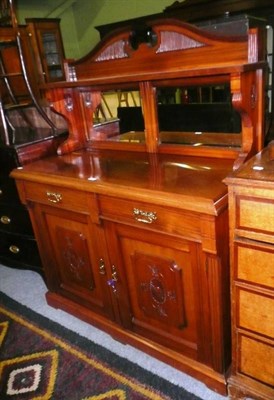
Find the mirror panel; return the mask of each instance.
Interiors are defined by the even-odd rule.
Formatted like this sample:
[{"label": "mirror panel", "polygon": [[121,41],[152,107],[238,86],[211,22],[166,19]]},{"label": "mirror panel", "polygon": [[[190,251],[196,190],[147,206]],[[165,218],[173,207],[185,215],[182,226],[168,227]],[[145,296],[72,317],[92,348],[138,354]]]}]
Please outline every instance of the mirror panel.
[{"label": "mirror panel", "polygon": [[[197,84],[192,82],[188,87],[184,82],[162,82],[155,86],[155,94],[159,132],[159,144],[167,145],[209,146],[235,148],[241,147],[241,118],[232,105],[229,82],[221,82],[210,84]],[[144,118],[141,94],[138,85],[121,88],[101,91],[101,101],[93,114],[94,128],[93,140],[123,143],[146,144]]]},{"label": "mirror panel", "polygon": [[106,133],[105,137],[102,139],[114,142],[141,143],[145,143],[144,122],[141,97],[139,89],[140,88],[134,87],[133,88],[121,90],[121,89],[110,90],[101,92],[101,102],[95,111],[93,117],[95,130]]},{"label": "mirror panel", "polygon": [[161,144],[177,144],[197,146],[205,145],[208,146],[214,146],[237,147],[241,146],[241,120],[240,115],[236,112],[232,106],[230,88],[228,83],[220,83],[213,85],[194,85],[185,87],[183,86],[157,86],[156,88],[158,119],[160,140]]}]

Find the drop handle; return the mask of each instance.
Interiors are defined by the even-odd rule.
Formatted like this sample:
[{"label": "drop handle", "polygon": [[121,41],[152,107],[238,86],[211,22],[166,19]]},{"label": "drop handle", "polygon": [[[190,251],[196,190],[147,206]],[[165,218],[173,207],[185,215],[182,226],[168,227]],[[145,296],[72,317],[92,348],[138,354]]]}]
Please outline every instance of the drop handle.
[{"label": "drop handle", "polygon": [[144,211],[137,208],[134,208],[133,210],[133,214],[136,221],[147,224],[150,224],[157,220],[157,213],[152,211]]},{"label": "drop handle", "polygon": [[0,219],[1,223],[6,225],[11,223],[11,219],[7,216],[3,215]]},{"label": "drop handle", "polygon": [[62,202],[62,194],[60,193],[47,191],[46,194],[48,201],[54,203],[58,203]]},{"label": "drop handle", "polygon": [[17,246],[13,245],[12,244],[9,248],[9,251],[14,254],[18,254],[20,251],[20,250]]}]

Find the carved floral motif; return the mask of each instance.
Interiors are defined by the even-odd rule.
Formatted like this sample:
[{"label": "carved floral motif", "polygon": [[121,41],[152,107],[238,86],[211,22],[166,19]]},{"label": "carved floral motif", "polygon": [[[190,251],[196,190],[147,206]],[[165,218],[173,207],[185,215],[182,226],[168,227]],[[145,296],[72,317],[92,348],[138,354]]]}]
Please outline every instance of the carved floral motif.
[{"label": "carved floral motif", "polygon": [[156,52],[159,53],[177,50],[184,50],[192,48],[196,48],[205,46],[205,44],[197,41],[187,36],[180,34],[176,32],[165,31],[161,31],[161,36],[160,45]]},{"label": "carved floral motif", "polygon": [[78,285],[89,290],[93,290],[95,288],[95,284],[90,265],[89,260],[87,242],[87,237],[82,231],[72,230],[67,227],[58,226],[56,229],[56,245],[60,250],[60,263],[62,274],[62,279],[65,285]]},{"label": "carved floral motif", "polygon": [[143,312],[145,316],[153,318],[156,320],[173,325],[180,328],[186,325],[184,310],[184,306],[183,293],[181,281],[182,277],[182,269],[176,265],[175,261],[165,258],[152,256],[136,252],[133,257],[135,267],[137,286],[139,287],[138,296],[139,307]]},{"label": "carved floral motif", "polygon": [[65,239],[67,247],[63,249],[63,256],[67,263],[67,265],[70,271],[73,275],[77,281],[82,281],[82,270],[85,264],[84,258],[79,254],[77,253],[73,247],[73,245],[72,241],[70,237],[66,236]]},{"label": "carved floral motif", "polygon": [[99,55],[94,61],[98,62],[117,59],[126,58],[128,57],[128,55],[125,51],[125,41],[123,40],[119,40],[106,47]]}]

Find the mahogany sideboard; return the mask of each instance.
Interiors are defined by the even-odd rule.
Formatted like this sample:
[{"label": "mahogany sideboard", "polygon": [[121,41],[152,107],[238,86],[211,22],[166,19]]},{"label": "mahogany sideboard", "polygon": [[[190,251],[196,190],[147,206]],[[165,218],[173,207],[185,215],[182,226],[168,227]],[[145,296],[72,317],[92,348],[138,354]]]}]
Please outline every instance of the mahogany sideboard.
[{"label": "mahogany sideboard", "polygon": [[[265,28],[259,23],[241,37],[217,36],[176,20],[155,21],[138,33],[127,28],[113,32],[85,57],[66,64],[67,81],[47,84],[42,87],[52,107],[67,119],[69,130],[69,138],[58,147],[57,155],[40,160],[13,171],[22,202],[27,206],[37,240],[48,286],[47,300],[50,305],[61,308],[105,330],[118,339],[131,344],[192,375],[222,394],[227,394],[227,379],[231,361],[230,330],[228,209],[227,188],[222,180],[262,148],[264,139],[265,75]],[[125,128],[124,114],[129,114],[137,127]],[[117,120],[116,113],[121,104],[127,107]],[[110,113],[108,124],[103,124],[106,112]]]}]

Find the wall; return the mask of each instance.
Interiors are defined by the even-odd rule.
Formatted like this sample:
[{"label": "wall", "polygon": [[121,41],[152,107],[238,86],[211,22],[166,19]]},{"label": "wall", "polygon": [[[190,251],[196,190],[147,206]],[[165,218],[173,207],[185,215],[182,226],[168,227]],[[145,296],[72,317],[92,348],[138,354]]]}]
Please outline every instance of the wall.
[{"label": "wall", "polygon": [[174,0],[38,0],[17,0],[17,16],[19,23],[25,23],[25,18],[61,18],[61,29],[64,43],[65,53],[67,58],[78,58],[86,54],[100,41],[99,34],[95,27],[96,26],[147,15],[160,13],[168,6],[174,3]]}]

